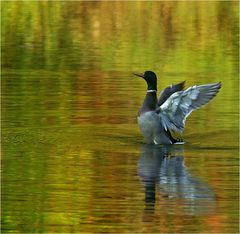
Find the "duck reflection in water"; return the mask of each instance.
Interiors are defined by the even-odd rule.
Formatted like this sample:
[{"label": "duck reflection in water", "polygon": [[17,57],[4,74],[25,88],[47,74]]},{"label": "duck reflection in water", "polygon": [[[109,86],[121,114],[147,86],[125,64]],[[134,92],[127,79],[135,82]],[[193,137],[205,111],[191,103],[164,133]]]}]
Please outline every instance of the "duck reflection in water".
[{"label": "duck reflection in water", "polygon": [[[144,145],[141,150],[141,155],[138,164],[138,173],[145,187],[145,211],[153,212],[155,208],[155,203],[156,195],[159,197],[161,209],[166,208],[167,213],[175,213],[177,209],[181,209],[181,212],[188,214],[205,214],[214,212],[215,202],[215,197],[213,191],[209,186],[209,185],[192,176],[188,171],[184,164],[184,145],[178,145],[160,146],[152,145]],[[159,192],[155,191],[159,188]]]}]

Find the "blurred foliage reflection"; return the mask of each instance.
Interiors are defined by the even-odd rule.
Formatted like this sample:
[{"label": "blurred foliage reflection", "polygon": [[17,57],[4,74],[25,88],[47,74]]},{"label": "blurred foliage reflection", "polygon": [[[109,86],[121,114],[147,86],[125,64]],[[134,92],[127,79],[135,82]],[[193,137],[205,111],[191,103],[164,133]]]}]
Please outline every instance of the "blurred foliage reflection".
[{"label": "blurred foliage reflection", "polygon": [[[239,10],[237,1],[160,1],[113,2],[101,1],[88,2],[74,1],[4,1],[1,4],[2,91],[2,232],[26,232],[172,232],[238,232],[238,160],[239,64],[238,35]],[[183,156],[189,172],[189,178],[196,178],[211,188],[216,196],[214,212],[201,215],[186,212],[189,207],[183,206],[181,200],[175,199],[171,207],[166,207],[166,198],[158,189],[154,213],[144,213],[144,189],[139,179],[137,168],[142,138],[136,125],[136,114],[144,96],[146,87],[143,81],[132,77],[131,72],[140,71],[153,70],[159,75],[159,89],[185,79],[188,85],[221,81],[223,86],[217,98],[204,108],[191,115],[187,122],[185,137],[187,142]]]}]

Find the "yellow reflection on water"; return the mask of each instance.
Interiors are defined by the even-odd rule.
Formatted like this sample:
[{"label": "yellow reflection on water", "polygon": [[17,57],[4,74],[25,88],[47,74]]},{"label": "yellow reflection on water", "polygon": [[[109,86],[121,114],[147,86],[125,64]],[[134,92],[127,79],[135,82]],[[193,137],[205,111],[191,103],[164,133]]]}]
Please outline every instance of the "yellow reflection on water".
[{"label": "yellow reflection on water", "polygon": [[[7,232],[182,232],[236,232],[238,225],[238,159],[238,64],[238,24],[239,12],[236,1],[197,2],[177,1],[153,2],[106,2],[28,1],[16,2],[2,1],[2,18],[2,142],[3,159],[2,188],[2,231]],[[142,138],[137,126],[136,119],[137,112],[145,94],[146,83],[132,76],[132,72],[142,72],[146,70],[153,70],[157,73],[159,82],[159,91],[170,84],[186,80],[186,86],[221,81],[222,89],[215,99],[203,108],[193,113],[187,120],[185,135],[184,162],[191,177],[202,181],[216,193],[216,211],[200,216],[195,213],[185,214],[183,210],[183,201],[176,198],[169,207],[169,201],[161,190],[156,190],[156,203],[153,212],[145,212],[144,187],[136,167],[141,154]]]}]

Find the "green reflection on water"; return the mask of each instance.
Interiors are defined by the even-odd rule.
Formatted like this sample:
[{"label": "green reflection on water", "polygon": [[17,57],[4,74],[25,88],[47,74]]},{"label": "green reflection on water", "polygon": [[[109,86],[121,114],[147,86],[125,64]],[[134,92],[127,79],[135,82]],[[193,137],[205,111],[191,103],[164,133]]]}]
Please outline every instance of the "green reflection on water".
[{"label": "green reflection on water", "polygon": [[[238,225],[237,181],[238,175],[237,161],[238,149],[238,57],[238,11],[237,2],[82,2],[17,1],[13,2],[3,1],[1,10],[2,16],[1,26],[2,36],[2,147],[3,156],[2,165],[2,228],[4,232],[122,232],[126,231],[139,232],[224,232],[236,232]],[[176,205],[176,213],[170,215],[167,210],[156,209],[152,216],[144,214],[144,192],[138,177],[136,168],[142,138],[136,124],[136,114],[145,93],[145,84],[130,75],[133,71],[155,70],[159,77],[159,89],[176,82],[187,79],[187,85],[220,81],[223,85],[221,92],[209,105],[191,115],[187,122],[185,137],[190,146],[186,146],[186,163],[194,173],[210,184],[217,194],[218,213],[204,217],[182,215]]]}]

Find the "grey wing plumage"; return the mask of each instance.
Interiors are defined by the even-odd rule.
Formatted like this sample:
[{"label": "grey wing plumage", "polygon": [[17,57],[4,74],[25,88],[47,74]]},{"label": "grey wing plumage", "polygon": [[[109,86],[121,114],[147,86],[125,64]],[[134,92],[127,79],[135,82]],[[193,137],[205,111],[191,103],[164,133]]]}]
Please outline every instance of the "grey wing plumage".
[{"label": "grey wing plumage", "polygon": [[184,130],[185,121],[189,114],[194,110],[209,102],[217,93],[221,87],[221,83],[215,83],[211,84],[193,86],[183,91],[176,92],[169,97],[159,108],[157,112],[158,112],[163,126],[165,130],[170,129],[174,131],[181,132]]},{"label": "grey wing plumage", "polygon": [[179,91],[183,90],[185,81],[182,82],[175,85],[172,85],[163,90],[160,94],[158,101],[158,106],[160,106],[174,93],[178,91]]}]

